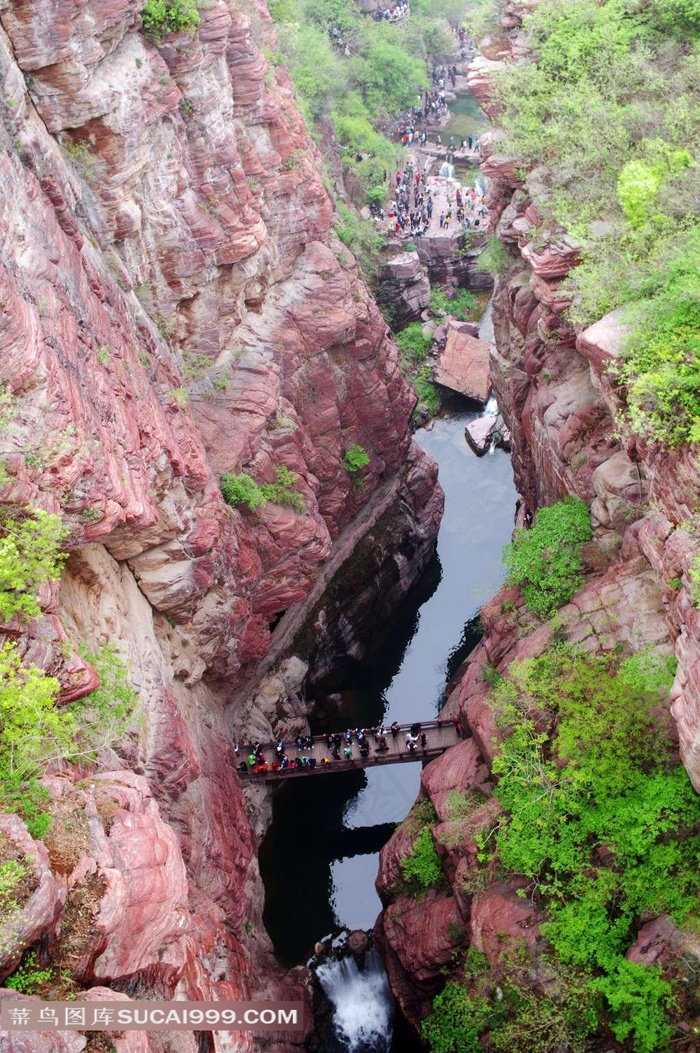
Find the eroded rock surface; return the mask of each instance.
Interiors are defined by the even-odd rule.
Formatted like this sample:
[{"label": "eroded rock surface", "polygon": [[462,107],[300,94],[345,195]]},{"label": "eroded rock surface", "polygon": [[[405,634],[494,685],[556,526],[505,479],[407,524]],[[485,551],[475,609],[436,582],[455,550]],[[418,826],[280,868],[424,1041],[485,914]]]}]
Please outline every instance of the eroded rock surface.
[{"label": "eroded rock surface", "polygon": [[[43,618],[28,632],[12,633],[22,654],[59,677],[65,703],[94,689],[96,670],[74,652],[77,641],[113,645],[125,655],[141,706],[132,733],[107,751],[108,768],[127,768],[76,786],[65,771],[50,787],[55,806],[83,816],[91,834],[81,856],[56,880],[97,900],[93,943],[79,949],[81,984],[138,976],[143,989],[185,997],[241,997],[273,991],[279,979],[264,932],[255,838],[246,819],[232,744],[237,709],[230,701],[256,674],[263,655],[280,655],[273,630],[285,612],[302,622],[317,601],[312,590],[329,567],[339,568],[344,537],[359,541],[389,506],[402,509],[392,533],[405,555],[380,585],[387,602],[409,588],[431,554],[442,505],[433,465],[410,444],[409,423],[415,397],[401,375],[397,351],[351,256],[332,231],[333,208],[319,176],[319,157],[295,106],[288,75],[264,57],[275,48],[275,32],[263,2],[239,7],[225,0],[203,5],[198,31],[166,35],[158,45],[140,30],[141,3],[30,0],[22,4],[0,3],[0,86],[7,103],[0,115],[0,373],[12,426],[2,432],[2,502],[61,513],[70,528],[71,555],[60,587],[42,590]],[[299,508],[270,502],[256,511],[224,505],[218,475],[245,472],[259,483],[276,481],[280,468],[291,471]],[[342,460],[354,444],[366,449],[370,461],[355,482]],[[223,1036],[216,1049],[248,1049],[250,1037]],[[49,910],[40,928],[49,935],[56,920]],[[369,599],[374,586],[359,577]]]}]

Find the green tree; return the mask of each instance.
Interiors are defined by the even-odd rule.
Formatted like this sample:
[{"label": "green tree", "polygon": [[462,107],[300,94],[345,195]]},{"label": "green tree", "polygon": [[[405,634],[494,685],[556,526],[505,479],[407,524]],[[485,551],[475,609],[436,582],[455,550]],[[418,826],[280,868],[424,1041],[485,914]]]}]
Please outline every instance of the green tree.
[{"label": "green tree", "polygon": [[24,666],[14,644],[6,642],[0,648],[0,771],[6,784],[15,785],[23,780],[41,773],[43,765],[50,760],[63,757],[69,752],[75,730],[74,716],[67,710],[57,708],[55,704],[59,689],[58,681],[35,666]]},{"label": "green tree", "polygon": [[370,457],[365,448],[360,444],[355,444],[348,449],[344,455],[342,461],[342,465],[349,474],[355,474],[370,463]]},{"label": "green tree", "polygon": [[511,544],[504,549],[503,560],[508,569],[508,582],[520,585],[527,606],[542,617],[548,616],[570,599],[583,582],[581,571],[582,544],[591,538],[590,515],[587,505],[580,499],[571,495],[554,505],[540,509],[534,525],[530,530],[518,529]]},{"label": "green tree", "polygon": [[160,36],[165,33],[196,29],[201,20],[196,0],[146,0],[142,13],[142,24],[145,31],[155,36]]},{"label": "green tree", "polygon": [[5,510],[0,516],[0,622],[5,622],[18,615],[30,618],[37,617],[41,612],[38,600],[38,590],[42,583],[59,579],[65,555],[59,552],[60,542],[68,535],[59,516],[38,509],[26,514]]}]

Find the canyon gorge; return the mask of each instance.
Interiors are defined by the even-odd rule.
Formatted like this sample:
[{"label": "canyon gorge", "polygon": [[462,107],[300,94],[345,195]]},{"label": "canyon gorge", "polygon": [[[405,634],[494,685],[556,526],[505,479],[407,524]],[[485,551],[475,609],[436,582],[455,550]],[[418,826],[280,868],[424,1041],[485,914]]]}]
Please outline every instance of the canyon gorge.
[{"label": "canyon gorge", "polygon": [[[129,698],[128,720],[109,729],[105,708],[91,717],[104,731],[79,759],[52,757],[40,781],[51,826],[41,835],[9,798],[0,814],[0,861],[23,871],[23,889],[9,902],[0,883],[0,982],[27,968],[46,968],[45,998],[239,1001],[260,998],[316,1003],[310,971],[280,966],[262,920],[265,898],[257,854],[273,814],[269,789],[239,780],[239,745],[307,734],[314,713],[307,682],[322,684],[341,662],[359,661],[432,564],[444,503],[436,462],[412,436],[417,396],[402,371],[399,350],[357,262],[338,234],[331,176],[302,116],[265,0],[208,0],[193,31],[144,33],[141,0],[0,0],[0,504],[13,518],[6,535],[38,510],[61,519],[61,578],[40,583],[36,618],[15,612],[1,628],[23,663],[55,679],[59,713],[89,703],[99,685]],[[572,323],[570,276],[584,256],[575,235],[546,216],[547,174],[504,149],[498,71],[533,51],[522,24],[538,2],[514,0],[499,6],[485,45],[466,69],[468,85],[495,127],[480,139],[491,233],[501,246],[492,303],[491,381],[510,440],[520,529],[537,523],[538,510],[575,498],[591,511],[577,586],[556,612],[536,613],[512,580],[481,606],[480,640],[450,677],[443,715],[460,727],[461,741],[421,771],[419,801],[381,849],[374,940],[402,1015],[417,1033],[439,1014],[441,993],[461,985],[476,1032],[421,1032],[435,1050],[505,1049],[530,1053],[698,1048],[697,964],[700,952],[696,913],[686,925],[669,909],[629,908],[615,961],[620,979],[628,961],[675,988],[673,1045],[660,1024],[647,1046],[635,1024],[615,1018],[604,966],[594,976],[609,1009],[577,1037],[560,1031],[573,1003],[587,1016],[574,954],[561,969],[550,957],[549,887],[498,859],[493,843],[514,824],[498,792],[499,758],[512,731],[493,698],[512,702],[540,660],[556,655],[564,693],[578,661],[594,679],[642,653],[673,672],[651,692],[651,719],[637,729],[694,788],[663,812],[665,845],[694,844],[700,820],[692,811],[700,782],[700,629],[697,453],[692,442],[673,446],[642,436],[625,422],[626,390],[615,375],[631,325],[620,307],[583,326]],[[141,1053],[321,1049],[309,1016],[306,1032],[253,1037],[248,1031],[109,1034],[0,1032],[0,1049],[9,1053]],[[464,246],[448,256],[411,248],[383,266],[401,326],[427,308],[430,279],[482,291],[491,284]],[[499,1040],[486,1000],[529,1006],[528,1026]],[[535,697],[524,709],[550,760],[558,717]],[[440,871],[420,888],[406,879],[422,838]],[[602,838],[588,866],[604,884],[615,846]],[[221,477],[247,487],[245,500],[225,501]],[[9,986],[2,1000],[33,997]],[[557,822],[572,825],[573,805]]]}]

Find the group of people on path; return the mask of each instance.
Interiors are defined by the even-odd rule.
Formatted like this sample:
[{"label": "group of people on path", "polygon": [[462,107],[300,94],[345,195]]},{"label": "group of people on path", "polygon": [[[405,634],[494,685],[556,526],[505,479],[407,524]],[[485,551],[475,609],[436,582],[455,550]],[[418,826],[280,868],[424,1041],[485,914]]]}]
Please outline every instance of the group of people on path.
[{"label": "group of people on path", "polygon": [[484,204],[483,199],[474,186],[470,188],[458,188],[453,195],[449,190],[446,197],[447,209],[439,213],[439,229],[449,230],[453,219],[453,201],[455,208],[454,217],[458,225],[464,230],[474,229],[478,230],[482,225],[488,214],[488,210]]},{"label": "group of people on path", "polygon": [[424,235],[427,231],[433,215],[434,205],[431,188],[428,184],[424,175],[419,172],[414,174],[413,167],[409,163],[404,172],[397,171],[394,194],[387,211],[390,228],[392,224],[396,235],[409,232],[418,236]]},{"label": "group of people on path", "polygon": [[383,21],[396,22],[401,21],[410,15],[410,6],[408,2],[400,2],[382,10],[375,11],[372,15],[373,20],[379,22]]},{"label": "group of people on path", "polygon": [[[393,195],[386,211],[379,210],[374,214],[380,219],[388,219],[388,232],[397,236],[408,235],[419,237],[425,236],[430,228],[436,206],[436,198],[434,187],[430,185],[426,172],[414,172],[413,167],[409,162],[404,171],[396,171]],[[454,183],[448,183],[444,206],[439,213],[439,230],[453,230],[453,221],[463,230],[478,230],[485,226],[488,213],[483,197],[475,187],[454,187]]]},{"label": "group of people on path", "polygon": [[[344,733],[328,733],[325,737],[325,745],[329,755],[318,759],[310,754],[321,741],[315,741],[313,736],[296,736],[294,743],[297,753],[297,757],[291,758],[286,743],[281,739],[276,742],[274,749],[274,759],[268,764],[263,744],[258,741],[250,746],[247,762],[243,761],[239,764],[239,772],[258,774],[288,770],[315,770],[319,764],[323,766],[336,761],[356,759],[355,744],[361,760],[368,760],[373,745],[374,753],[381,754],[389,752],[391,748],[388,741],[389,734],[394,745],[401,734],[401,725],[395,720],[389,727],[381,726],[370,728],[347,728]],[[427,736],[420,723],[415,722],[405,736],[405,745],[408,752],[413,754],[419,747],[427,752]],[[459,721],[454,720],[458,737],[462,737]]]}]

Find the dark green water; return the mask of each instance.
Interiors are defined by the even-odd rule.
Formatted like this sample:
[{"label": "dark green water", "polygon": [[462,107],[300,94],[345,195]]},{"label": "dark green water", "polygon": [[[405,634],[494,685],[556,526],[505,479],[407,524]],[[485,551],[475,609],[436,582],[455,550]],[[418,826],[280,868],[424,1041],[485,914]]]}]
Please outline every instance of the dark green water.
[{"label": "dark green water", "polygon": [[[343,706],[333,728],[426,719],[435,715],[447,678],[478,638],[473,621],[483,603],[499,588],[504,576],[500,553],[511,535],[515,495],[508,455],[498,451],[477,460],[464,441],[464,425],[478,414],[463,409],[416,434],[416,441],[438,461],[447,501],[436,556],[424,577],[399,611],[380,643],[363,661],[343,670],[342,681],[332,686],[342,694]],[[281,787],[274,798],[274,822],[263,845],[260,860],[266,888],[265,922],[281,961],[291,966],[309,955],[314,943],[339,926],[370,928],[381,908],[374,888],[379,848],[391,831],[390,824],[402,821],[416,797],[421,765],[415,763],[296,781]]]},{"label": "dark green water", "polygon": [[[454,135],[457,140],[470,135],[477,138],[490,128],[490,124],[474,95],[470,94],[465,96],[458,96],[448,107],[451,114],[450,122],[439,131],[443,144],[447,145],[450,135]],[[428,134],[428,139],[434,142],[438,133],[434,132]]]}]

